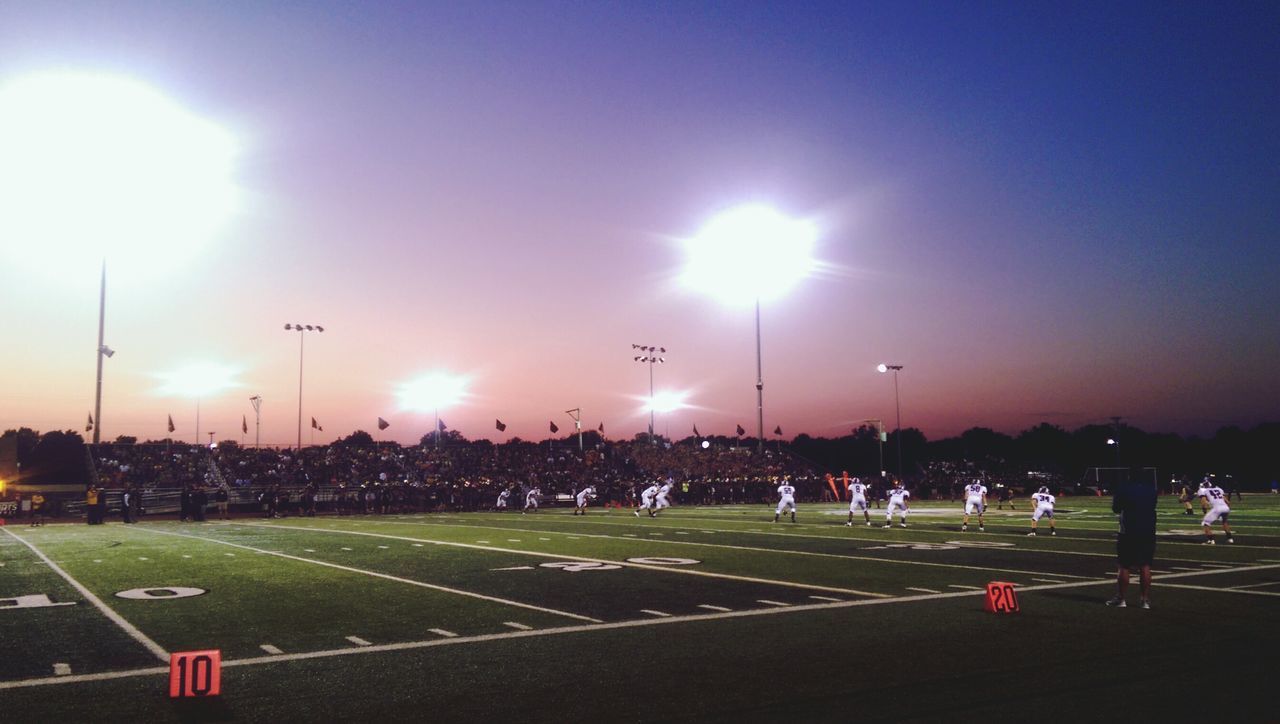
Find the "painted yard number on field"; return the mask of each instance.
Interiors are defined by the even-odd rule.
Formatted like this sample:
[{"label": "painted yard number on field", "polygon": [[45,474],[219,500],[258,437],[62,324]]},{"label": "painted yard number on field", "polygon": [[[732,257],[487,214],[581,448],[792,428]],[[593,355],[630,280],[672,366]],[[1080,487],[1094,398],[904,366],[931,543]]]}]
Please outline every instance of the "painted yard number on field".
[{"label": "painted yard number on field", "polygon": [[220,650],[206,650],[202,651],[180,652],[171,654],[170,663],[170,676],[169,697],[174,698],[216,696],[220,694],[220,669],[221,657]]}]

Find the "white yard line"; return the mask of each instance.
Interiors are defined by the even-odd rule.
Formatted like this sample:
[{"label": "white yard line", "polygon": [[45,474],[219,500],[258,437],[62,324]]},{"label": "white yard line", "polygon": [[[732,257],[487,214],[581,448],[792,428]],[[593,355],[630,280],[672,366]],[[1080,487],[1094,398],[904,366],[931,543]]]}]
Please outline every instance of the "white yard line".
[{"label": "white yard line", "polygon": [[[520,630],[515,631],[454,638],[443,638],[359,647],[349,647],[275,656],[257,657],[223,661],[223,667],[252,666],[288,661],[305,660],[507,640],[609,630],[621,630],[640,627],[800,613],[807,612],[980,596],[981,591],[958,591],[933,594],[752,609],[747,610],[640,619],[610,623],[582,624],[535,630],[510,622],[503,624]],[[167,666],[146,668],[91,674],[0,682],[0,690],[141,676],[169,674]],[[1111,579],[1028,586],[1020,589],[1021,594],[1041,591],[1064,590],[1112,584]],[[1165,578],[1195,577],[1218,574],[1277,569],[1280,565],[1263,565],[1224,570],[1178,573]],[[1210,591],[1226,590],[1205,587]]]},{"label": "white yard line", "polygon": [[832,602],[838,602],[843,600],[831,597],[816,595],[810,595],[809,598],[817,600],[820,600]]},{"label": "white yard line", "polygon": [[509,627],[521,631],[530,631],[534,628],[521,623],[515,622],[505,622],[502,624]]},{"label": "white yard line", "polygon": [[697,607],[713,611],[722,612],[727,612],[732,611],[732,609],[725,607],[707,604],[699,604]]},{"label": "white yard line", "polygon": [[965,585],[959,584],[949,584],[948,587],[953,588],[966,590],[981,591],[986,589],[976,586]]},{"label": "white yard line", "polygon": [[1218,588],[1181,584],[1168,584],[1161,581],[1153,581],[1151,585],[1173,588],[1238,594],[1275,597],[1280,597],[1280,592],[1273,592],[1246,590],[1242,590],[1238,588]]},{"label": "white yard line", "polygon": [[1247,589],[1280,585],[1280,581],[1270,581],[1261,583],[1242,585],[1229,587],[1234,590]]},{"label": "white yard line", "polygon": [[[282,558],[341,570],[439,591],[566,617],[584,621],[600,622],[599,619],[572,613],[501,598],[400,577],[368,570],[277,552],[270,552],[244,545],[206,537],[162,531],[153,528],[139,529],[133,531],[193,539],[271,555]],[[280,526],[262,526],[266,527],[282,527]]]},{"label": "white yard line", "polygon": [[435,628],[431,628],[427,630],[430,632],[446,638],[457,638],[458,634],[443,629]]},{"label": "white yard line", "polygon": [[641,609],[640,612],[648,614],[653,616],[662,617],[671,617],[671,614],[664,612],[656,610],[648,609]]},{"label": "white yard line", "polygon": [[765,599],[757,599],[757,602],[760,603],[773,606],[782,607],[791,606],[792,604]]},{"label": "white yard line", "polygon": [[[329,534],[366,536],[408,541],[417,541],[439,545],[556,559],[585,561],[674,574],[698,576],[810,590],[829,591],[878,598],[889,598],[889,594],[869,592],[846,588],[744,576],[663,566],[659,566],[565,554],[505,548],[464,543],[359,531],[322,529],[299,526],[287,526],[263,524],[234,523],[243,526],[257,528],[276,528],[286,530],[316,532]],[[647,541],[654,543],[666,543],[687,544],[682,541]],[[831,554],[814,554],[841,557]],[[706,545],[689,543],[689,545]]]},{"label": "white yard line", "polygon": [[263,651],[274,656],[278,655],[282,655],[284,652],[276,646],[269,644],[263,644],[259,646]]},{"label": "white yard line", "polygon": [[907,590],[923,593],[933,594],[942,593],[940,591],[933,589],[918,587],[906,587],[906,591]]},{"label": "white yard line", "polygon": [[345,637],[345,639],[358,646],[370,646],[373,644],[366,640],[353,635]]},{"label": "white yard line", "polygon": [[[647,540],[643,542],[670,545],[691,546],[760,552],[776,554],[843,559],[892,564],[974,570],[995,573],[1013,573],[1031,575],[1051,575],[1069,578],[1086,579],[1091,577],[1071,574],[1026,570],[904,560],[871,556],[804,551],[679,540]],[[400,521],[383,521],[388,524],[417,526],[430,525],[455,528],[470,527],[491,527],[454,524],[423,524]],[[631,536],[616,536],[601,534],[579,533],[581,537],[615,540],[629,540]],[[797,534],[789,537],[800,537],[834,539],[826,536],[805,536]],[[272,526],[265,524],[243,524],[267,527],[282,527],[295,528],[291,526]],[[308,529],[323,532],[343,532],[335,530]],[[576,558],[573,554],[555,557]],[[1014,550],[1011,548],[986,549],[991,550]],[[345,531],[354,534],[366,534],[358,531]],[[980,548],[979,546],[966,546],[970,550]],[[522,529],[515,529],[524,532],[541,532]],[[507,551],[518,553],[531,553],[528,551]],[[836,591],[847,592],[842,589],[827,588]],[[449,545],[468,545],[457,543],[445,543]],[[885,595],[881,594],[862,593],[862,595]],[[1109,558],[1114,558],[1114,554],[1105,554]],[[386,536],[394,538],[398,536]]]},{"label": "white yard line", "polygon": [[98,609],[109,619],[163,662],[169,662],[169,654],[166,650],[108,606],[90,590],[72,577],[32,544],[5,527],[5,532],[26,546],[49,567],[63,578],[87,600]]}]

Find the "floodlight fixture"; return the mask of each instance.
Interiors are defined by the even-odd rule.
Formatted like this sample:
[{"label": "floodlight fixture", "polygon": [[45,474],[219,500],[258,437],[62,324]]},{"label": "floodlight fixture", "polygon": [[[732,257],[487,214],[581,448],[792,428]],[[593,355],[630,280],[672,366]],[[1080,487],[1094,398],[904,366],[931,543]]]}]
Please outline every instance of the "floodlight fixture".
[{"label": "floodlight fixture", "polygon": [[297,331],[299,335],[299,383],[297,429],[297,447],[300,451],[301,445],[302,415],[303,381],[304,343],[306,331],[313,331],[324,332],[323,327],[296,323],[286,323],[283,328],[288,331]]},{"label": "floodlight fixture", "polygon": [[904,365],[881,363],[876,368],[878,372],[885,373],[892,371],[894,375],[895,404],[897,415],[895,434],[897,438],[898,470],[898,478],[901,482],[903,474],[902,453],[901,418],[901,414],[899,390],[898,373],[904,369]]},{"label": "floodlight fixture", "polygon": [[816,270],[818,265],[812,254],[818,235],[817,226],[812,221],[790,218],[765,205],[746,205],[725,212],[715,217],[685,243],[686,263],[679,280],[684,286],[702,292],[733,306],[755,305],[757,354],[757,452],[764,455],[763,389],[760,317],[761,302],[778,298]]},{"label": "floodlight fixture", "polygon": [[633,361],[647,364],[649,368],[649,378],[650,384],[649,407],[650,415],[649,436],[651,444],[656,444],[655,431],[655,409],[652,403],[654,396],[654,388],[653,365],[665,363],[665,358],[658,357],[655,353],[659,351],[665,355],[666,348],[653,345],[631,344],[632,350],[639,350],[643,354],[633,357]]},{"label": "floodlight fixture", "polygon": [[668,390],[652,393],[645,406],[651,413],[656,412],[666,413],[686,408],[687,404],[688,393],[683,391],[675,391]]}]

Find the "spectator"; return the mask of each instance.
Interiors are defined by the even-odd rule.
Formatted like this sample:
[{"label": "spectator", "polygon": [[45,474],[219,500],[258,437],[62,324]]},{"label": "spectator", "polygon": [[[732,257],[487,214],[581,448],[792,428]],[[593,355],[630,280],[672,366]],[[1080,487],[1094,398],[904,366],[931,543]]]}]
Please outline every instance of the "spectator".
[{"label": "spectator", "polygon": [[1156,541],[1156,512],[1157,494],[1154,482],[1144,482],[1140,479],[1144,471],[1135,468],[1131,473],[1127,481],[1118,487],[1113,498],[1112,510],[1119,515],[1119,532],[1117,536],[1117,595],[1105,602],[1109,606],[1124,608],[1131,569],[1137,568],[1140,574],[1141,596],[1140,600],[1142,609],[1150,609],[1151,568]]}]

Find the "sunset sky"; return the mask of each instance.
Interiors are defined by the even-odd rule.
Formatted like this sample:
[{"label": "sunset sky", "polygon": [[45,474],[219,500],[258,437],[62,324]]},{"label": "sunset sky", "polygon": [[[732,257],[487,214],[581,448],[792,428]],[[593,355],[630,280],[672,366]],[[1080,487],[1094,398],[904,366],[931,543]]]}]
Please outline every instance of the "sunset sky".
[{"label": "sunset sky", "polygon": [[[165,387],[164,375],[194,362],[231,368],[236,385],[201,398],[201,430],[237,440],[251,394],[263,396],[262,442],[291,444],[297,426],[298,338],[284,323],[323,324],[306,339],[303,418],[320,420],[317,443],[391,421],[382,438],[411,442],[432,429],[431,411],[403,410],[396,389],[423,374],[441,370],[469,377],[468,396],[439,415],[467,437],[542,439],[551,420],[569,431],[568,408],[582,408],[585,427],[625,438],[647,428],[648,369],[632,360],[631,343],[666,346],[655,387],[687,392],[691,408],[658,416],[657,432],[731,434],[737,423],[755,433],[754,311],[680,284],[685,242],[723,210],[758,203],[814,224],[819,272],[762,308],[765,429],[838,436],[866,417],[894,423],[894,381],[876,363],[900,363],[902,423],[941,438],[980,424],[1013,433],[1044,420],[1070,428],[1119,415],[1142,429],[1200,434],[1280,417],[1280,3],[571,2],[339,3],[15,2],[0,3],[0,88],[40,73],[98,74],[148,88],[230,140],[235,197],[213,227],[177,231],[144,258],[103,246],[108,233],[60,247],[33,238],[12,193],[0,197],[0,428],[82,429],[93,404],[99,268],[105,254],[108,277],[102,434],[162,438],[170,414],[181,438],[194,439],[196,401]],[[99,227],[68,192],[49,201],[58,216]],[[97,112],[74,113],[67,132],[93,125]],[[161,202],[157,218],[200,216]],[[0,138],[0,162],[28,145]]]}]

